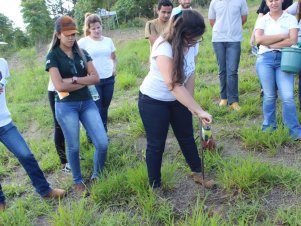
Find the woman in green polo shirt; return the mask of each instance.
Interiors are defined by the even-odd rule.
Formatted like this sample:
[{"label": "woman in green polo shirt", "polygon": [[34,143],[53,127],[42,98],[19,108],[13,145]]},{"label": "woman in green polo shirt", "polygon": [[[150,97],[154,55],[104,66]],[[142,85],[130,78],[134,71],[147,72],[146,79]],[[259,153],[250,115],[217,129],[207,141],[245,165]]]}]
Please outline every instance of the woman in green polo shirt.
[{"label": "woman in green polo shirt", "polygon": [[62,16],[55,22],[55,30],[49,52],[47,56],[46,69],[49,73],[52,81],[57,92],[55,105],[56,113],[56,118],[62,128],[66,142],[67,157],[72,170],[75,191],[79,194],[86,194],[86,188],[81,173],[79,157],[79,149],[80,143],[79,139],[80,123],[84,126],[95,147],[94,160],[94,169],[91,179],[93,180],[97,178],[103,169],[106,157],[108,141],[106,133],[97,108],[92,98],[87,86],[99,83],[99,77],[92,63],[92,59],[86,51],[82,51],[78,46],[75,36],[78,32],[74,20],[68,16]]}]

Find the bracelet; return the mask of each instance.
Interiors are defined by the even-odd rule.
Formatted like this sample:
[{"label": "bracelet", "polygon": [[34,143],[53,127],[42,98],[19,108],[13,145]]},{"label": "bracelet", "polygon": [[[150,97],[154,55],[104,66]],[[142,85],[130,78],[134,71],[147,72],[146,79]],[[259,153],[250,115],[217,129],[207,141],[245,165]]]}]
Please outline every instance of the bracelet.
[{"label": "bracelet", "polygon": [[72,78],[72,84],[77,84],[78,77],[74,76]]}]

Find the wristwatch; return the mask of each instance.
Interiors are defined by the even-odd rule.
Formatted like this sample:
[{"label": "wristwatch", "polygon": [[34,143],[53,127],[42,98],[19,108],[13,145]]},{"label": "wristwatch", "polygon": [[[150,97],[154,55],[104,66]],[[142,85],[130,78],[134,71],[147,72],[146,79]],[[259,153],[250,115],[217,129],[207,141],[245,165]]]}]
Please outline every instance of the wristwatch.
[{"label": "wristwatch", "polygon": [[72,84],[77,84],[78,77],[74,76],[72,78]]}]

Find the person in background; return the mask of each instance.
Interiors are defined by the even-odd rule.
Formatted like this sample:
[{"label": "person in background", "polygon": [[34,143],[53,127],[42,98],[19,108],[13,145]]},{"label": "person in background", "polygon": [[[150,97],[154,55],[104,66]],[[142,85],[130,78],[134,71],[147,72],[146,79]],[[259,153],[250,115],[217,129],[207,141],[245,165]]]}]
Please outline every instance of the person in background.
[{"label": "person in background", "polygon": [[171,15],[171,17],[172,17],[183,9],[192,9],[191,4],[191,0],[178,0],[179,5],[177,7],[173,8]]},{"label": "person in background", "polygon": [[[9,70],[8,65],[5,59],[0,58],[0,142],[3,143],[6,148],[15,155],[25,170],[37,192],[45,199],[50,198],[63,198],[65,195],[65,191],[61,189],[52,189],[47,181],[36,160],[34,156],[20,133],[17,128],[14,124],[12,120],[11,115],[7,107],[5,95],[6,91],[5,83],[6,85],[6,80],[9,76]],[[0,212],[4,211],[6,207],[5,196],[0,183]]]},{"label": "person in background", "polygon": [[149,40],[150,46],[152,46],[155,41],[164,31],[168,24],[168,22],[170,18],[173,7],[172,1],[168,0],[159,0],[158,3],[157,10],[158,18],[157,18],[153,20],[147,21],[145,28],[145,38]]},{"label": "person in background", "polygon": [[238,111],[240,110],[239,102],[238,83],[238,69],[240,61],[242,34],[242,25],[244,25],[247,20],[248,8],[246,0],[234,0],[230,1],[226,0],[212,0],[210,3],[208,16],[210,24],[212,27],[212,43],[219,68],[220,90],[220,101],[219,106],[225,106],[229,105],[231,109]]},{"label": "person in background", "polygon": [[63,132],[60,126],[55,117],[55,89],[53,85],[51,80],[49,80],[48,87],[48,98],[51,109],[53,115],[54,125],[54,141],[56,150],[60,159],[62,171],[66,173],[71,173],[71,169],[70,165],[67,160],[65,149],[65,140]]},{"label": "person in background", "polygon": [[195,45],[202,40],[202,36],[205,30],[205,25],[203,17],[196,10],[180,10],[171,20],[164,34],[157,39],[153,46],[150,58],[150,69],[140,88],[138,104],[140,115],[145,129],[147,142],[146,153],[146,161],[150,186],[154,188],[161,186],[161,172],[162,158],[165,146],[169,125],[171,125],[184,156],[192,172],[192,176],[195,182],[203,184],[208,188],[212,188],[215,182],[211,181],[205,181],[201,172],[201,161],[198,152],[193,133],[192,114],[197,117],[204,123],[209,125],[212,121],[212,117],[208,112],[204,111],[194,98],[195,63],[194,59],[197,54]]},{"label": "person in background", "polygon": [[85,37],[80,39],[78,43],[81,48],[87,51],[93,60],[93,64],[96,69],[100,79],[100,83],[95,85],[99,95],[99,99],[95,101],[99,111],[106,132],[108,131],[107,126],[108,110],[113,96],[116,72],[117,58],[115,53],[116,49],[113,42],[111,38],[106,37],[102,35],[102,24],[101,20],[98,15],[94,14],[87,13],[85,16],[85,23],[83,28]]},{"label": "person in background", "polygon": [[262,131],[273,130],[277,129],[276,112],[276,100],[277,86],[282,105],[282,117],[284,125],[289,129],[289,134],[296,140],[301,138],[301,128],[298,121],[297,113],[294,98],[294,74],[285,72],[281,70],[281,49],[296,44],[298,32],[298,26],[296,18],[282,10],[282,0],[266,0],[266,3],[270,10],[270,11],[258,20],[255,27],[255,41],[260,45],[256,62],[256,70],[264,91],[263,104],[263,113],[264,119],[262,125]]},{"label": "person in background", "polygon": [[[262,0],[260,5],[257,11],[258,16],[256,21],[264,15],[269,12],[269,8],[266,3],[266,0]],[[250,44],[254,50],[254,48],[256,49],[254,53],[257,55],[258,50],[258,46],[255,45],[255,26],[254,28],[250,38]],[[286,10],[291,4],[292,6],[293,0],[283,0],[282,7],[283,10]],[[261,85],[260,96],[261,97],[263,97],[264,93],[263,92],[262,86]],[[256,22],[255,23],[256,25]]]},{"label": "person in background", "polygon": [[79,132],[80,134],[80,121],[90,137],[95,148],[94,157],[94,166],[91,180],[93,181],[98,178],[104,167],[107,151],[108,139],[100,116],[97,107],[94,102],[87,86],[99,83],[99,77],[90,57],[86,51],[80,49],[76,41],[76,36],[77,30],[75,22],[70,16],[62,16],[55,21],[55,29],[52,40],[50,49],[46,59],[46,71],[48,71],[56,91],[55,104],[55,110],[56,118],[62,129],[66,142],[66,147],[68,159],[73,177],[75,193],[79,195],[88,195],[87,189],[85,185],[81,174],[79,153],[80,145]]},{"label": "person in background", "polygon": [[[262,0],[260,5],[257,11],[256,11],[258,15],[256,21],[270,11],[270,10],[266,3],[266,0]],[[292,5],[293,1],[294,0],[283,0],[282,6],[282,10],[286,10],[288,7]],[[251,46],[255,45],[255,29],[254,29],[250,38],[250,44]],[[256,25],[256,22],[255,23]]]},{"label": "person in background", "polygon": [[[298,0],[298,1],[292,4],[286,11],[290,14],[296,16],[298,23],[299,28],[298,37],[298,45],[301,45],[301,0]],[[299,111],[301,111],[301,70],[298,74],[299,80],[298,84],[298,88],[299,106]]]}]

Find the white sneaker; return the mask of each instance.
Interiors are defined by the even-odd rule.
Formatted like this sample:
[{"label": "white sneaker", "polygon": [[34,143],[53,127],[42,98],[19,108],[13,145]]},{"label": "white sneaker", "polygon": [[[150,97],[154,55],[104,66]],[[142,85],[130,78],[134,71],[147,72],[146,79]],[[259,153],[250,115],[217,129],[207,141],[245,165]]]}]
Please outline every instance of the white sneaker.
[{"label": "white sneaker", "polygon": [[67,173],[71,173],[71,168],[69,163],[65,163],[67,164],[63,164],[62,172]]}]

